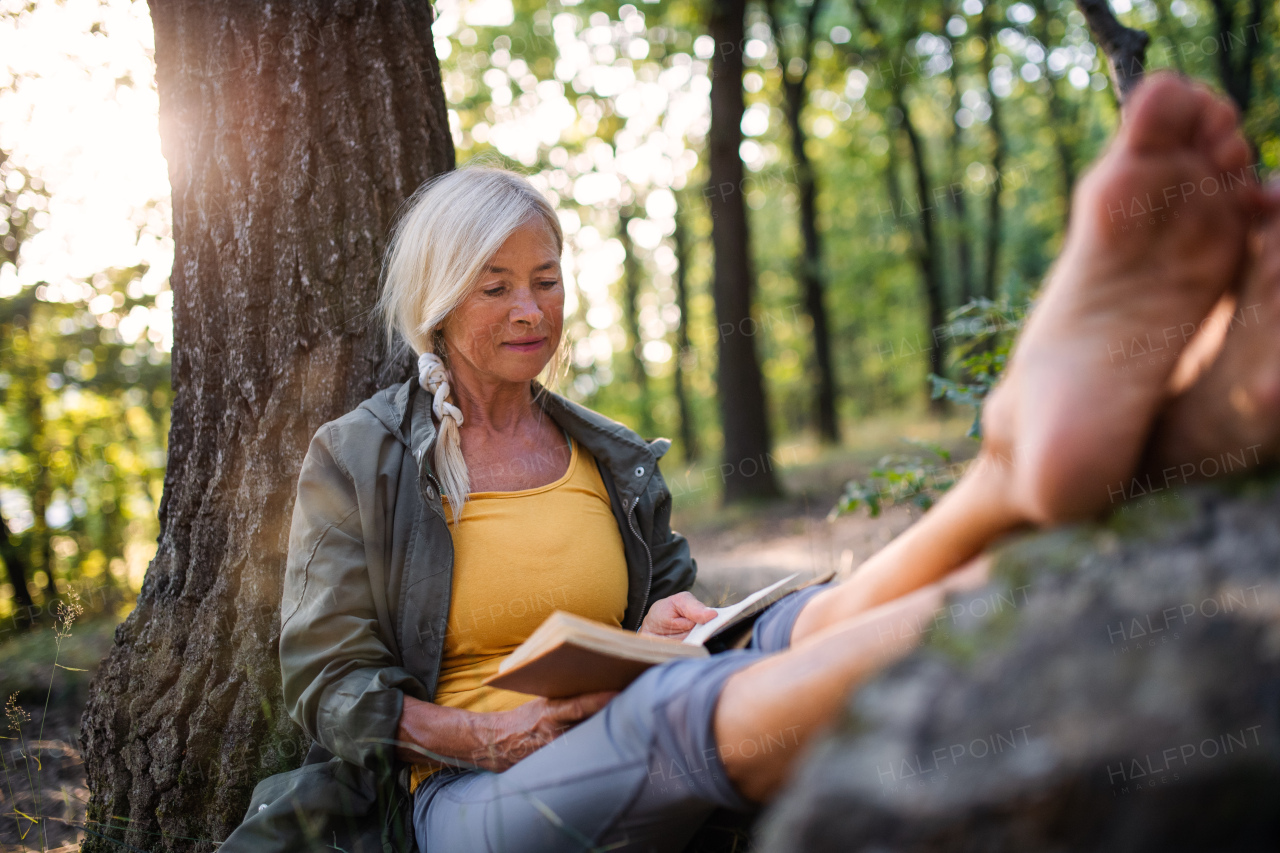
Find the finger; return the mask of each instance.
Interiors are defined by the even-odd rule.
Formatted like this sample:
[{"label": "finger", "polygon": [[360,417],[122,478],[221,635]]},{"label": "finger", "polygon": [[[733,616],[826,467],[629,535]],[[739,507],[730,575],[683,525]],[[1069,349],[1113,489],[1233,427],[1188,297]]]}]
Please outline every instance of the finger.
[{"label": "finger", "polygon": [[684,592],[676,596],[673,601],[677,606],[678,611],[682,616],[700,624],[715,618],[717,614],[715,610],[703,603],[690,593]]},{"label": "finger", "polygon": [[617,694],[617,690],[601,692],[586,694],[561,701],[563,705],[555,710],[555,719],[562,721],[578,721],[595,713],[606,705]]}]

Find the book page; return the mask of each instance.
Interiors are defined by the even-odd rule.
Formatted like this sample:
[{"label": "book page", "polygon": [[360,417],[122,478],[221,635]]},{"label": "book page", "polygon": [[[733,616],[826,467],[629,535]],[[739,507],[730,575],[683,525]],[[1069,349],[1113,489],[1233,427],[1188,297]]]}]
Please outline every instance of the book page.
[{"label": "book page", "polygon": [[794,573],[750,595],[738,603],[720,608],[712,608],[718,613],[715,618],[692,629],[682,642],[689,645],[702,645],[720,628],[726,624],[756,601],[798,576],[798,573]]}]

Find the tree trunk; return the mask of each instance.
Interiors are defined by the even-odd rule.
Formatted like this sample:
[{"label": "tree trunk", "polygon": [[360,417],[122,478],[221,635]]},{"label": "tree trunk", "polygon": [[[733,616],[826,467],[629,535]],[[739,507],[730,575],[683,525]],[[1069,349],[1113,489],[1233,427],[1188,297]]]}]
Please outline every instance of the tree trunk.
[{"label": "tree trunk", "polygon": [[814,413],[820,439],[825,443],[838,444],[840,440],[836,403],[836,387],[827,313],[824,301],[826,284],[821,237],[818,229],[816,203],[817,193],[816,178],[805,148],[807,137],[800,118],[807,101],[807,85],[816,19],[822,8],[822,0],[812,0],[805,17],[804,42],[799,56],[804,66],[797,80],[788,76],[789,61],[786,56],[782,31],[773,8],[773,1],[768,0],[766,8],[783,72],[782,84],[798,193],[803,252],[799,265],[799,276],[805,309],[811,320],[816,378],[814,390]]},{"label": "tree trunk", "polygon": [[31,547],[27,553],[34,556],[34,571],[44,570],[44,580],[42,594],[45,608],[50,611],[59,594],[55,574],[56,557],[52,547],[52,535],[47,522],[47,513],[53,489],[50,474],[50,458],[55,448],[51,437],[45,427],[42,396],[31,383],[27,387],[26,405],[33,455],[41,461],[36,475],[32,497],[33,525],[28,535]]},{"label": "tree trunk", "polygon": [[[944,376],[946,360],[946,315],[939,258],[939,242],[929,201],[930,192],[923,142],[910,117],[905,99],[900,88],[895,87],[894,99],[901,116],[902,127],[909,144],[912,168],[917,190],[919,233],[916,256],[922,279],[930,334],[929,367],[931,375]],[[930,393],[930,409],[939,414],[946,410],[946,400],[933,398]]]},{"label": "tree trunk", "polygon": [[12,619],[15,628],[24,628],[30,624],[36,611],[32,597],[28,588],[28,573],[18,549],[13,543],[7,521],[0,506],[0,562],[4,563],[8,579],[13,588],[13,598],[16,609]]},{"label": "tree trunk", "polygon": [[[1248,21],[1239,37],[1235,32],[1235,0],[1212,0],[1210,5],[1213,7],[1217,24],[1218,60],[1221,83],[1242,114],[1248,110],[1252,95],[1254,67],[1262,35],[1258,32],[1263,20],[1265,7],[1262,0],[1250,0]],[[1238,59],[1234,44],[1241,41],[1241,48]]]},{"label": "tree trunk", "polygon": [[992,138],[992,152],[991,161],[993,176],[988,199],[985,265],[982,280],[982,295],[989,299],[995,299],[997,295],[997,278],[1002,221],[1001,195],[1004,178],[1002,174],[1006,151],[1006,142],[1001,121],[1001,105],[991,82],[995,37],[992,19],[991,4],[985,4],[979,18],[980,35],[984,46],[981,68],[987,84],[990,111],[988,125]]},{"label": "tree trunk", "polygon": [[631,373],[637,390],[639,414],[638,421],[638,431],[646,438],[653,437],[656,431],[652,415],[652,404],[647,373],[642,352],[643,345],[639,319],[639,293],[641,285],[641,273],[639,261],[635,255],[635,247],[627,226],[634,215],[632,207],[628,206],[619,211],[619,238],[624,250],[623,265],[624,269],[622,305],[625,325],[630,345],[629,350]]},{"label": "tree trunk", "polygon": [[758,328],[751,314],[754,283],[744,191],[744,171],[739,151],[744,101],[742,86],[745,0],[713,0],[708,31],[716,46],[712,62],[709,195],[714,253],[714,297],[718,330],[718,391],[724,439],[722,466],[724,503],[778,497],[780,492],[772,465],[770,431],[761,370],[754,345],[754,335]]},{"label": "tree trunk", "polygon": [[1059,163],[1064,206],[1063,223],[1070,222],[1071,206],[1076,176],[1076,169],[1074,161],[1074,143],[1076,136],[1076,118],[1070,105],[1059,91],[1057,82],[1049,72],[1047,57],[1049,49],[1049,11],[1045,0],[1035,0],[1033,7],[1036,13],[1036,37],[1043,47],[1046,54],[1046,58],[1039,63],[1047,91],[1047,104],[1055,150]]},{"label": "tree trunk", "polygon": [[688,281],[689,247],[683,217],[685,204],[682,192],[676,192],[677,205],[674,220],[673,242],[677,265],[675,276],[675,296],[679,317],[675,332],[676,339],[673,381],[679,416],[679,434],[686,464],[700,458],[701,451],[697,436],[697,429],[688,400],[688,391],[685,386],[686,360],[692,362],[697,355],[690,344],[688,329]]},{"label": "tree trunk", "polygon": [[429,176],[453,168],[454,156],[427,3],[298,1],[282,5],[151,0],[163,146],[173,191],[174,399],[157,555],[149,567],[136,608],[116,631],[115,645],[94,678],[81,736],[90,793],[88,850],[210,850],[241,822],[253,785],[262,777],[300,765],[305,736],[283,712],[278,656],[279,608],[296,478],[311,437],[320,425],[350,410],[378,388],[414,375],[409,352],[389,353],[372,314],[389,222],[406,197]]},{"label": "tree trunk", "polygon": [[[957,270],[956,278],[959,304],[966,304],[974,298],[972,247],[967,202],[965,196],[962,157],[963,129],[957,120],[962,104],[962,97],[959,64],[959,43],[948,35],[951,64],[949,71],[949,82],[951,90],[951,119],[948,125],[948,170],[951,177],[948,195],[952,215],[954,219],[951,231],[954,235]],[[954,13],[951,3],[943,5],[942,19],[947,22]]]},{"label": "tree trunk", "polygon": [[[932,200],[924,143],[910,116],[902,76],[896,73],[889,76],[888,86],[891,103],[908,143],[917,199],[917,228],[913,230],[914,259],[921,277],[929,334],[929,373],[943,377],[946,360],[945,322],[946,314],[940,264],[940,241],[934,226]],[[855,0],[855,7],[866,29],[896,68],[899,64],[898,51],[889,46],[885,31],[865,0]],[[946,399],[934,399],[932,395],[932,381],[926,378],[926,393],[930,400],[930,411],[941,416],[947,409]],[[896,176],[891,176],[891,200],[896,191]],[[907,32],[919,32],[913,24],[903,28]],[[895,122],[887,116],[886,125],[892,129]],[[890,130],[890,146],[894,144],[894,132]]]}]

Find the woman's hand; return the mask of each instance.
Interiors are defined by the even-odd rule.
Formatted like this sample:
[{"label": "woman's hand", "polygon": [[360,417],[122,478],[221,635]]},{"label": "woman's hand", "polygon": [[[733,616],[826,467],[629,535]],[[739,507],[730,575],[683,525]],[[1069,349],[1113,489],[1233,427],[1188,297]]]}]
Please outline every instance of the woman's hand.
[{"label": "woman's hand", "polygon": [[600,710],[618,692],[610,691],[557,700],[536,698],[517,708],[501,712],[475,712],[439,705],[405,696],[397,736],[398,741],[397,756],[409,763],[437,763],[429,755],[451,758],[466,765],[494,771],[504,770],[556,738],[577,723]]},{"label": "woman's hand", "polygon": [[655,602],[648,612],[638,634],[677,639],[684,639],[695,626],[709,621],[717,616],[716,611],[701,602],[689,592],[682,592]]},{"label": "woman's hand", "polygon": [[472,764],[487,770],[498,772],[506,769],[553,740],[602,708],[616,695],[617,690],[587,694],[567,699],[548,699],[539,697],[509,711],[475,714],[474,724],[478,746],[470,756],[461,756]]}]

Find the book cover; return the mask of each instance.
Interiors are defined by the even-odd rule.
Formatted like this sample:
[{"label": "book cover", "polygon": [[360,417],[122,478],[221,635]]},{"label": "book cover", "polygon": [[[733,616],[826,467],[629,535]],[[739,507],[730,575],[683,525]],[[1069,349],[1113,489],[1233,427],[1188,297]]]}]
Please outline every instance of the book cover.
[{"label": "book cover", "polygon": [[553,612],[518,649],[501,663],[498,673],[485,680],[485,684],[513,691],[553,698],[565,698],[592,692],[623,689],[648,668],[676,658],[708,656],[708,642],[718,649],[726,647],[725,638],[738,638],[767,606],[797,589],[830,579],[830,575],[797,584],[795,573],[752,594],[735,604],[715,609],[718,617],[697,627],[683,640],[642,635],[561,611]]}]

